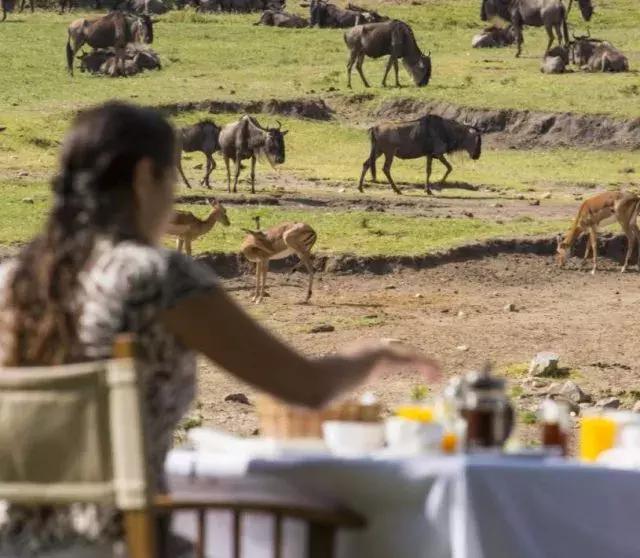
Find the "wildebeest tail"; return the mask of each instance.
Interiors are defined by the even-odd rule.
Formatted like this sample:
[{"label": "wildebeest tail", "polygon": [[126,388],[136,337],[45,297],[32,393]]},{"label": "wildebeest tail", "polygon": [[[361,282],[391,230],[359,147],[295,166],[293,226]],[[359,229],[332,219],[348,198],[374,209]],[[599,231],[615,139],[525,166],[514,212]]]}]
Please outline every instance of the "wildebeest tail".
[{"label": "wildebeest tail", "polygon": [[73,74],[73,54],[74,54],[70,43],[71,39],[70,35],[69,34],[66,46],[66,53],[67,67],[69,72]]},{"label": "wildebeest tail", "polygon": [[373,181],[377,181],[376,172],[376,136],[376,131],[374,126],[368,129],[370,141],[370,148],[369,165],[371,174]]}]

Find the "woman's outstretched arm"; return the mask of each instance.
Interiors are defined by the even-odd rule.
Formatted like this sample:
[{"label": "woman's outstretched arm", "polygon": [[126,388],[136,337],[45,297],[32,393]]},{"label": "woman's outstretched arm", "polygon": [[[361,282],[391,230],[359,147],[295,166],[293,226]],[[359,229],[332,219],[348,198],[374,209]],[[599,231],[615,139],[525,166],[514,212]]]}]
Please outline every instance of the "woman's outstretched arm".
[{"label": "woman's outstretched arm", "polygon": [[166,328],[186,346],[205,355],[214,362],[239,378],[273,395],[290,402],[312,407],[322,406],[338,395],[355,387],[377,371],[402,367],[416,369],[429,379],[436,379],[439,369],[433,361],[409,349],[396,345],[369,342],[352,346],[343,352],[318,359],[309,359],[294,350],[262,327],[225,293],[221,287],[214,287],[211,291],[186,298],[164,313],[161,319]]}]

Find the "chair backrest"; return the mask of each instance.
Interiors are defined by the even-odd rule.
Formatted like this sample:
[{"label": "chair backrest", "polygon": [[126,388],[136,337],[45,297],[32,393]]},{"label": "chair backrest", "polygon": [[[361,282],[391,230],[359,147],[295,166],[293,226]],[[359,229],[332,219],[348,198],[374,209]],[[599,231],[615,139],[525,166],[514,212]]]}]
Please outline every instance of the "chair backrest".
[{"label": "chair backrest", "polygon": [[132,342],[130,336],[122,336],[115,342],[113,360],[60,366],[0,369],[0,499],[18,503],[37,505],[79,502],[111,503],[123,510],[138,510],[147,508],[150,503],[138,377],[133,356]]}]

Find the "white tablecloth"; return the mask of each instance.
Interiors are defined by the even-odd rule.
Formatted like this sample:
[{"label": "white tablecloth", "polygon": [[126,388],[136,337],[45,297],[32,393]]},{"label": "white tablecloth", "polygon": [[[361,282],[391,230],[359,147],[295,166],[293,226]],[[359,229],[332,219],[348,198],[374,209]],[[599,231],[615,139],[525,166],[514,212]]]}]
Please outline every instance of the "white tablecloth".
[{"label": "white tablecloth", "polygon": [[[168,473],[212,477],[226,475],[272,474],[300,486],[335,497],[367,517],[368,529],[341,532],[338,542],[338,558],[640,558],[640,473],[606,469],[537,458],[485,456],[395,459],[278,458],[255,460],[176,450],[168,457],[167,466]],[[270,529],[257,518],[248,525],[243,543],[248,557],[268,557]],[[221,543],[229,525],[219,518],[210,520],[209,527],[219,534],[212,536],[208,557],[219,558],[229,557],[227,545]],[[286,556],[300,556],[302,533],[291,526]],[[185,535],[191,530],[183,516],[176,528]]]}]

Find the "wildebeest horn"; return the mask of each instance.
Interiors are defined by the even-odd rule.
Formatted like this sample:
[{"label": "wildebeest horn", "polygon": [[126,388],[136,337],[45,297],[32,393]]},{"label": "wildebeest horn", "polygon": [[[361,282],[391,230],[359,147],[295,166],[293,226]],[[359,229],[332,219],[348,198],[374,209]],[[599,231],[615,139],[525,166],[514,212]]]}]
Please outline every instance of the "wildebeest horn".
[{"label": "wildebeest horn", "polygon": [[276,120],[276,122],[278,125],[278,129],[279,131],[282,127],[282,125],[280,121],[278,120]]},{"label": "wildebeest horn", "polygon": [[257,234],[256,231],[253,231],[249,229],[243,228],[241,228],[242,231],[246,233],[251,235],[255,235]]}]

